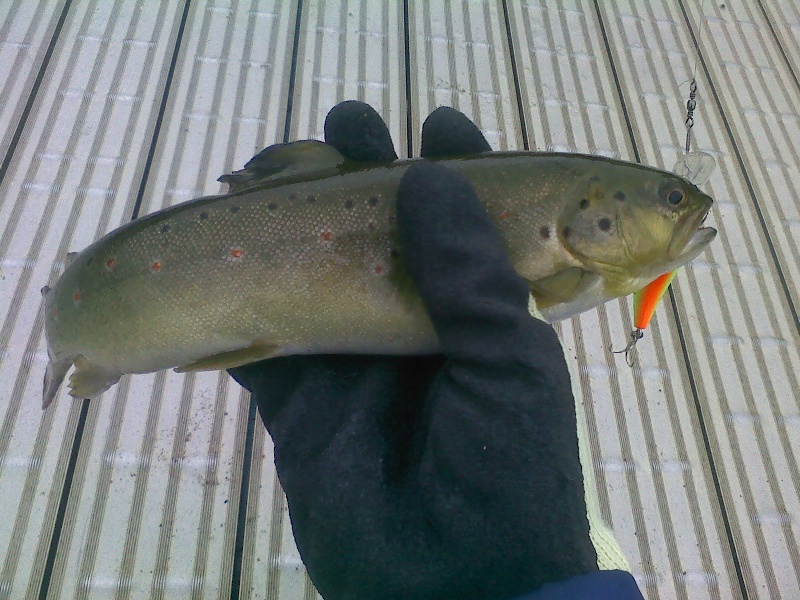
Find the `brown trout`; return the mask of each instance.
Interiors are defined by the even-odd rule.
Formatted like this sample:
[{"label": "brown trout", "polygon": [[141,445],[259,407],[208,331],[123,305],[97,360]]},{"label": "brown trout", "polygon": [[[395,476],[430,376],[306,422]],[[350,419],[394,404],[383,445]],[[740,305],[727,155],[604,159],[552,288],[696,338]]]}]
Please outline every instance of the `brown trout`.
[{"label": "brown trout", "polygon": [[[70,395],[81,398],[92,398],[115,384],[123,374],[151,372],[172,367],[182,371],[224,369],[282,355],[336,353],[420,354],[437,352],[437,337],[405,265],[395,229],[395,193],[411,159],[384,164],[355,164],[322,142],[304,141],[269,147],[241,171],[219,178],[232,188],[226,194],[200,198],[156,212],[122,226],[73,256],[52,289],[43,288],[49,361],[44,383],[43,406],[48,407],[71,365]],[[595,156],[525,152],[490,152],[478,155],[438,160],[468,178],[494,221],[515,269],[528,283],[545,321],[564,319],[640,289],[655,278],[692,260],[710,243],[717,231],[700,227],[713,202],[693,184],[667,171]]]}]

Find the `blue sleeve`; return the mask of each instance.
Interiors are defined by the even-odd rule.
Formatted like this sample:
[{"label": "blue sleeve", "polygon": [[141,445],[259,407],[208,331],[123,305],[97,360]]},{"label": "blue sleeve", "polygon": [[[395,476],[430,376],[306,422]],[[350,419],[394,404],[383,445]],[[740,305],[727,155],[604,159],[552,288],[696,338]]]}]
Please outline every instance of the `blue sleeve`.
[{"label": "blue sleeve", "polygon": [[626,571],[616,570],[606,570],[604,571],[596,571],[558,582],[546,584],[534,592],[518,597],[513,600],[579,600],[583,599],[598,600],[644,600],[632,575]]}]

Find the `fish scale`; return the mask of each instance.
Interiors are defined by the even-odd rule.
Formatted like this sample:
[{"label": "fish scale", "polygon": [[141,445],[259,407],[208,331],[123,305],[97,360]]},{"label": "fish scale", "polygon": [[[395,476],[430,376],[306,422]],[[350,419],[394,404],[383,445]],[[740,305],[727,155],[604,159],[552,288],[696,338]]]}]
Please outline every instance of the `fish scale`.
[{"label": "fish scale", "polygon": [[[412,161],[365,165],[349,162],[326,144],[308,141],[267,148],[243,170],[220,178],[232,187],[228,194],[197,199],[159,211],[115,230],[77,255],[45,297],[49,363],[45,381],[44,404],[50,403],[70,366],[75,365],[70,394],[92,398],[114,384],[122,374],[150,372],[174,366],[180,371],[228,368],[270,357],[302,353],[424,354],[440,348],[431,323],[405,265],[395,226],[395,201],[400,180]],[[566,318],[636,289],[697,255],[714,236],[698,226],[711,206],[711,199],[685,180],[666,172],[600,157],[526,152],[499,152],[437,161],[461,173],[473,185],[495,223],[515,269],[527,280],[546,320]],[[679,206],[670,206],[664,189],[680,189],[685,198]]]}]

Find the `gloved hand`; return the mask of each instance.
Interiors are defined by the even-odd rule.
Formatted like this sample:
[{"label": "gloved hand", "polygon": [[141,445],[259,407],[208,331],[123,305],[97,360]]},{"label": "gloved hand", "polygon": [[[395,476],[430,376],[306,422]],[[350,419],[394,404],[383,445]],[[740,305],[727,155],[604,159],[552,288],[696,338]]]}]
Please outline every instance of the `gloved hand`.
[{"label": "gloved hand", "polygon": [[[500,239],[470,184],[457,173],[433,162],[420,161],[409,168],[398,189],[397,220],[402,255],[422,297],[441,344],[441,356],[322,355],[281,357],[230,370],[231,375],[253,394],[264,423],[274,442],[277,474],[286,493],[296,543],[312,580],[325,599],[505,599],[535,590],[545,584],[597,571],[597,556],[589,538],[573,398],[563,352],[553,328],[528,314],[528,286],[514,271]],[[326,142],[354,160],[391,160],[396,158],[386,126],[371,106],[350,101],[333,108],[325,123]],[[431,158],[484,152],[491,149],[475,125],[459,112],[441,107],[423,125],[422,157]]]}]

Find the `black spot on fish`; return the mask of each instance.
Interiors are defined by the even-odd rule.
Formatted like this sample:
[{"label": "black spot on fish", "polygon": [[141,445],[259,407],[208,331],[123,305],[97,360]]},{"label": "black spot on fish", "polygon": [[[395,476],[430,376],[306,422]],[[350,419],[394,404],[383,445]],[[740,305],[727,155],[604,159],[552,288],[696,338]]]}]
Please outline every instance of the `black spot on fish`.
[{"label": "black spot on fish", "polygon": [[289,199],[291,200],[295,200],[297,196],[296,197],[296,193],[290,193],[289,195]]},{"label": "black spot on fish", "polygon": [[208,218],[208,213],[206,212],[201,212],[199,216],[200,220],[204,220]]},{"label": "black spot on fish", "polygon": [[571,230],[569,226],[563,227],[562,234],[564,238],[568,238],[570,236],[571,232]]},{"label": "black spot on fish", "polygon": [[592,176],[589,181],[592,182],[597,182],[600,180],[599,176]]},{"label": "black spot on fish", "polygon": [[231,207],[230,210],[233,213],[237,213],[240,209],[240,207],[235,205]]},{"label": "black spot on fish", "polygon": [[539,232],[542,238],[547,240],[550,236],[550,232],[549,227],[545,226],[542,226]]},{"label": "black spot on fish", "polygon": [[370,206],[376,206],[378,203],[378,198],[374,196],[371,196],[368,201]]},{"label": "black spot on fish", "polygon": [[163,233],[170,231],[171,227],[169,224],[165,224],[161,227],[160,231]]},{"label": "black spot on fish", "polygon": [[390,255],[393,259],[397,259],[399,256],[399,252],[396,250],[392,248],[391,250],[390,248]]},{"label": "black spot on fish", "polygon": [[611,223],[610,219],[603,217],[605,218],[600,218],[598,221],[598,227],[603,231],[609,231],[611,227]]},{"label": "black spot on fish", "polygon": [[316,200],[315,196],[311,195],[309,195],[306,197],[306,201],[309,203],[314,203]]},{"label": "black spot on fish", "polygon": [[579,205],[581,209],[585,209],[588,208],[590,203],[588,199],[585,198],[580,201]]},{"label": "black spot on fish", "polygon": [[86,262],[87,267],[93,263],[93,257],[89,257]]},{"label": "black spot on fish", "polygon": [[626,200],[626,195],[620,190],[619,190],[615,192],[613,197],[618,201],[623,202]]},{"label": "black spot on fish", "polygon": [[269,210],[276,210],[278,206],[278,204],[274,202],[270,202],[267,206]]},{"label": "black spot on fish", "polygon": [[354,204],[352,200],[346,200],[344,206],[349,209],[353,207]]}]

